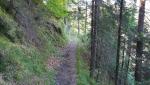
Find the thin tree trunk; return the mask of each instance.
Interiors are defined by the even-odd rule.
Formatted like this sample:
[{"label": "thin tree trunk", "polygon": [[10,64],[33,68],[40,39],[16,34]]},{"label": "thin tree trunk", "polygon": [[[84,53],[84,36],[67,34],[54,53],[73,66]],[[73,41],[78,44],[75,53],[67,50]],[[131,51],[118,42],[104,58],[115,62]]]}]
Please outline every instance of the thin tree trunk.
[{"label": "thin tree trunk", "polygon": [[91,71],[90,75],[93,79],[94,77],[94,72],[96,65],[96,59],[97,49],[96,51],[97,43],[97,32],[98,26],[100,22],[99,23],[100,13],[100,9],[99,8],[101,0],[92,0],[92,28],[91,37],[92,35],[91,39],[92,43],[91,41],[91,66],[90,71]]},{"label": "thin tree trunk", "polygon": [[116,73],[115,78],[116,76],[115,81],[115,85],[119,85],[118,84],[119,74],[118,76],[119,72],[119,66],[120,52],[120,46],[121,42],[120,44],[121,37],[121,33],[122,19],[123,5],[123,0],[121,0],[120,9],[119,21],[118,34],[118,38],[117,51],[116,64]]},{"label": "thin tree trunk", "polygon": [[122,64],[121,69],[123,72],[125,58],[125,51],[126,47],[125,49],[126,45],[125,47],[126,43],[126,40],[124,38],[123,45],[123,49],[122,53],[123,51],[122,56]]},{"label": "thin tree trunk", "polygon": [[139,11],[138,27],[137,29],[138,35],[137,43],[136,54],[136,59],[135,64],[136,62],[135,71],[135,80],[137,85],[141,85],[139,83],[143,82],[142,81],[142,60],[143,56],[142,58],[143,50],[143,37],[144,23],[145,9],[145,0],[140,0],[141,5]]},{"label": "thin tree trunk", "polygon": [[80,33],[80,21],[78,16],[78,36]]},{"label": "thin tree trunk", "polygon": [[125,80],[124,85],[129,85],[127,83],[129,82],[127,80],[129,67],[130,63],[131,53],[131,39],[129,35],[128,45],[127,52],[128,57],[126,66],[126,70],[125,74],[126,72],[125,77],[125,78],[124,82]]},{"label": "thin tree trunk", "polygon": [[87,1],[86,4],[86,10],[85,14],[86,12],[85,19],[85,33],[86,35],[87,27]]},{"label": "thin tree trunk", "polygon": [[123,85],[125,81],[123,80],[125,80],[124,77],[125,74],[124,71],[125,73],[124,69],[125,59],[126,61],[125,57],[125,53],[126,47],[125,49],[126,45],[126,39],[124,39],[123,42],[123,49],[122,53],[123,51],[122,55],[122,59],[121,72],[121,85]]},{"label": "thin tree trunk", "polygon": [[95,53],[96,49],[95,46],[96,48],[95,43],[95,34],[94,36],[95,30],[95,0],[92,0],[92,14],[91,18],[92,16],[91,25],[91,54],[90,67],[90,77],[93,78],[94,76],[95,62],[96,58],[95,60],[96,56],[96,51]]},{"label": "thin tree trunk", "polygon": [[77,16],[78,24],[78,36],[80,33],[80,8],[78,3],[78,12]]}]

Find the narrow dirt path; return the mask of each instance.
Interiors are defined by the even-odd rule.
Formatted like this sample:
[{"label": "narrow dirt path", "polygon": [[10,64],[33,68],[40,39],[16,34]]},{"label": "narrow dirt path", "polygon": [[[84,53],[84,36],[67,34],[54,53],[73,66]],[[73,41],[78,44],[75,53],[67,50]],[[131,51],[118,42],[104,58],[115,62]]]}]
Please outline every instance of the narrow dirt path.
[{"label": "narrow dirt path", "polygon": [[66,48],[64,52],[65,52],[64,55],[64,60],[62,60],[62,63],[58,69],[58,73],[56,77],[56,85],[76,85],[76,42],[72,41],[70,41],[70,42]]}]

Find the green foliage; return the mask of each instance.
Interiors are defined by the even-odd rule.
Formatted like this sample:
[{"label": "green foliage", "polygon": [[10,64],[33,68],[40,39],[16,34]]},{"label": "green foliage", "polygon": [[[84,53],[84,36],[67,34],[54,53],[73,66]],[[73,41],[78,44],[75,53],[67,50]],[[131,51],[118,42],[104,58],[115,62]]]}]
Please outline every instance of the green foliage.
[{"label": "green foliage", "polygon": [[61,47],[65,45],[67,41],[66,36],[65,38],[63,34],[61,37],[61,35],[53,31],[50,31],[50,30],[46,28],[40,27],[38,30],[38,35],[43,42],[44,44],[44,48],[42,49],[44,49],[46,53],[51,54],[51,53],[55,54],[57,49],[55,48],[57,47]]},{"label": "green foliage", "polygon": [[12,41],[15,42],[16,41],[20,41],[17,39],[21,39],[22,34],[20,28],[18,28],[18,25],[9,14],[7,14],[0,6],[0,33],[3,34]]},{"label": "green foliage", "polygon": [[83,53],[86,53],[84,52],[88,50],[82,47],[78,46],[77,53],[77,85],[96,85],[96,84],[95,80],[91,79],[89,75],[90,74],[89,70],[89,66],[88,66],[86,61],[84,61],[83,57]]},{"label": "green foliage", "polygon": [[[116,38],[117,26],[117,22],[115,18],[115,15],[114,10],[115,10],[112,5],[109,6],[105,4],[104,3],[100,10],[101,12],[99,13],[101,13],[99,18],[96,19],[100,22],[102,23],[97,24],[96,46],[96,59],[95,66],[95,70],[94,74],[96,79],[97,77],[97,82],[101,85],[106,85],[110,83],[112,85],[113,85],[113,82],[112,82],[110,77],[112,77],[116,74],[112,73],[116,70],[115,69],[116,53],[117,41],[116,42],[117,36]],[[99,73],[100,72],[102,73]]]},{"label": "green foliage", "polygon": [[52,14],[54,16],[58,18],[60,18],[66,16],[67,14],[66,4],[67,0],[48,0],[46,6]]},{"label": "green foliage", "polygon": [[[31,83],[33,82],[31,78],[35,77],[39,79],[39,80],[35,82],[45,81],[43,82],[49,82],[49,83],[45,85],[49,85],[50,82],[52,84],[50,85],[55,85],[54,76],[55,76],[54,72],[48,71],[48,70],[45,65],[46,64],[45,62],[50,55],[57,54],[57,47],[63,46],[66,42],[66,38],[64,37],[52,30],[46,29],[48,28],[39,27],[39,29],[37,29],[38,33],[38,35],[43,42],[43,51],[40,52],[37,48],[30,45],[30,47],[27,47],[23,45],[15,44],[11,43],[4,35],[0,35],[0,54],[3,56],[0,62],[0,73],[1,71],[4,75],[5,80],[15,80],[19,83]],[[22,81],[25,80],[27,81]],[[46,80],[43,80],[44,79]]]},{"label": "green foliage", "polygon": [[[48,79],[44,80],[45,82],[52,81],[54,82],[52,77],[53,76],[51,72],[51,74],[49,74],[50,72],[46,67],[45,63],[43,63],[47,60],[48,56],[46,56],[37,50],[36,49],[35,47],[28,47],[21,45],[11,43],[6,39],[8,38],[0,37],[0,51],[2,56],[3,56],[1,61],[0,68],[1,68],[0,72],[4,73],[4,79],[7,80],[15,80],[20,81],[28,79],[32,79],[34,77],[41,78],[41,80],[45,77]],[[28,80],[26,83],[30,83]]]},{"label": "green foliage", "polygon": [[[50,55],[58,54],[57,53],[57,48],[55,47],[60,47],[66,44],[67,39],[54,31],[48,29],[41,26],[37,30],[39,38],[43,41],[43,46],[41,50],[37,50],[37,48],[30,45],[30,47],[27,47],[23,45],[19,44],[11,43],[8,38],[7,39],[4,35],[0,35],[0,54],[3,56],[0,62],[0,73],[1,71],[4,75],[5,80],[15,80],[19,83],[31,83],[33,82],[31,78],[35,77],[39,80],[35,82],[42,82],[40,81],[49,82],[49,83],[45,85],[49,85],[50,82],[52,84],[50,85],[55,85],[55,80],[53,79],[55,75],[54,72],[49,71],[46,67],[45,64],[47,63],[45,63]],[[27,81],[22,81],[25,80]]]},{"label": "green foliage", "polygon": [[130,85],[134,85],[135,84],[134,80],[133,73],[129,72],[128,75],[128,84]]},{"label": "green foliage", "polygon": [[42,4],[43,2],[43,0],[31,0],[35,3],[38,4]]},{"label": "green foliage", "polygon": [[[0,74],[3,74],[4,80],[13,81],[11,82],[15,81],[19,85],[25,84],[32,85],[55,85],[55,79],[54,81],[55,72],[47,68],[47,67],[46,63],[49,57],[54,54],[56,55],[58,50],[59,49],[56,48],[61,47],[65,44],[67,40],[62,33],[56,32],[58,31],[62,32],[62,29],[56,26],[55,28],[55,25],[50,27],[50,28],[43,25],[36,25],[40,28],[36,28],[36,33],[38,34],[37,36],[42,43],[42,44],[40,48],[35,47],[27,42],[23,42],[26,43],[27,43],[28,46],[24,45],[20,43],[16,43],[16,42],[20,42],[22,37],[23,37],[21,29],[18,24],[15,20],[12,14],[6,13],[8,12],[3,9],[4,8],[6,7],[1,8],[3,3],[2,4],[3,0],[0,0],[0,47]],[[46,5],[52,14],[56,17],[62,17],[66,14],[65,9],[65,1],[61,0],[53,0],[51,4],[50,2],[52,1],[48,1],[47,5]],[[45,22],[52,19],[48,16],[45,20],[45,16],[49,13],[46,11],[44,11],[45,15],[41,18],[43,18],[43,22]],[[39,4],[43,4],[42,0],[33,0],[34,3]],[[46,9],[44,8],[40,8],[39,6],[39,10]],[[22,5],[23,2],[21,1],[22,3],[16,5]],[[58,4],[56,4],[57,1]],[[51,5],[54,4],[55,3],[55,5]],[[5,5],[5,0],[4,3]],[[19,3],[21,2],[16,2]],[[31,19],[33,22],[32,18]],[[53,23],[55,22],[50,22]],[[1,85],[1,81],[0,83]]]},{"label": "green foliage", "polygon": [[[0,4],[1,8],[6,8],[6,5],[9,4],[8,1],[4,0],[0,0]],[[8,3],[5,3],[6,2]]]}]

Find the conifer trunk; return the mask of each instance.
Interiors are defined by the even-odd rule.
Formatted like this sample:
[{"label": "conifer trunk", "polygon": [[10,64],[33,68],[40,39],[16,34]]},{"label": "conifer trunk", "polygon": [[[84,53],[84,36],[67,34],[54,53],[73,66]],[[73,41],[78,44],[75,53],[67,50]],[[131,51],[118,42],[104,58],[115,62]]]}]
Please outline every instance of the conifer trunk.
[{"label": "conifer trunk", "polygon": [[123,5],[123,1],[125,0],[121,0],[120,5],[120,10],[119,21],[118,34],[118,38],[117,51],[116,64],[116,71],[115,78],[116,76],[115,81],[115,85],[118,85],[119,73],[119,65],[120,61],[119,63],[120,56],[120,52],[121,40],[121,33],[122,19]]},{"label": "conifer trunk", "polygon": [[95,66],[95,64],[96,58],[95,60],[96,56],[96,51],[95,53],[96,49],[95,42],[95,36],[96,38],[95,33],[96,32],[95,29],[96,29],[95,26],[95,0],[92,0],[92,11],[91,9],[92,13],[92,14],[91,18],[92,16],[91,24],[91,53],[90,66],[90,77],[93,78]]},{"label": "conifer trunk", "polygon": [[87,4],[88,6],[87,2],[85,2],[86,4],[86,10],[85,14],[86,12],[85,19],[85,33],[86,35],[87,27]]},{"label": "conifer trunk", "polygon": [[138,27],[137,29],[138,35],[137,43],[136,54],[136,59],[135,64],[136,62],[135,71],[135,77],[136,85],[141,85],[139,83],[143,82],[142,81],[142,60],[143,56],[142,58],[143,50],[143,37],[144,23],[145,9],[145,0],[140,0],[140,4],[141,4],[139,11]]}]

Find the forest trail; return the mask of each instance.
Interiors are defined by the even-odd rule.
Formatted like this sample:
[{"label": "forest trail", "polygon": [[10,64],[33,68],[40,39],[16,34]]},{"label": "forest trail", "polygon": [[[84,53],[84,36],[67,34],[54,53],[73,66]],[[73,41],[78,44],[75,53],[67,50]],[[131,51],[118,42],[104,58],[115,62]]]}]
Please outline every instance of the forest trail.
[{"label": "forest trail", "polygon": [[56,85],[76,85],[76,49],[77,43],[74,41],[70,41],[69,43],[63,51],[64,51],[64,56],[63,54],[64,59],[61,64],[59,68],[58,69],[58,73],[56,77]]}]

